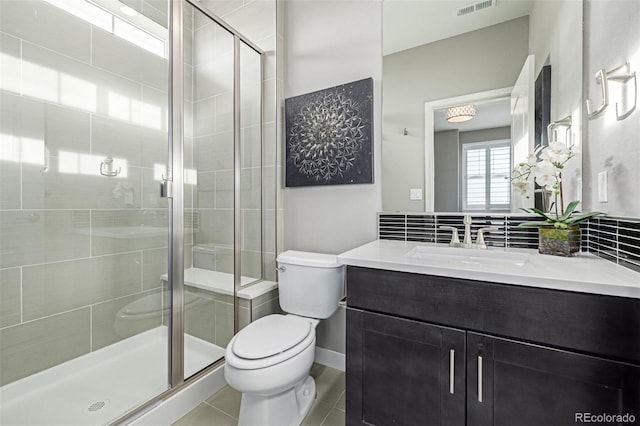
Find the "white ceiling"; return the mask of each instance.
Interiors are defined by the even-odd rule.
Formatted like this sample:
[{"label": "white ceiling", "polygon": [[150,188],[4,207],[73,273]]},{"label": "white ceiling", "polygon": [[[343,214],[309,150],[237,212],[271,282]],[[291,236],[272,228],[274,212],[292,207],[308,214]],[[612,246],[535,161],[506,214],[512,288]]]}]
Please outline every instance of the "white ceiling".
[{"label": "white ceiling", "polygon": [[524,16],[529,14],[533,0],[496,0],[495,5],[491,7],[458,17],[456,12],[462,8],[479,2],[482,0],[383,0],[383,56],[393,53],[479,29]]}]

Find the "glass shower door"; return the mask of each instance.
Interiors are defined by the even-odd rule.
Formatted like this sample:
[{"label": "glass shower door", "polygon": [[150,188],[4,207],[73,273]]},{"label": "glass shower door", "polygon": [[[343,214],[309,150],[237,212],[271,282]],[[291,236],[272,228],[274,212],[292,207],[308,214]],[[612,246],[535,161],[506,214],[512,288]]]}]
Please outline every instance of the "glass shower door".
[{"label": "glass shower door", "polygon": [[184,378],[188,377],[223,357],[226,344],[233,335],[234,304],[233,299],[233,247],[234,225],[233,217],[234,75],[233,35],[201,11],[185,1],[183,5],[185,18],[183,33],[185,50],[184,61],[184,161],[185,165],[184,192],[185,237],[184,246],[185,259],[184,350]]},{"label": "glass shower door", "polygon": [[168,248],[167,202],[158,195],[159,170],[167,163],[168,123],[168,87],[167,1],[126,2],[139,8],[135,10],[115,0],[1,0],[0,11],[0,424],[105,424],[168,389],[168,349],[166,283]]},{"label": "glass shower door", "polygon": [[234,335],[236,323],[240,327],[250,322],[250,300],[235,297],[239,286],[262,278],[262,221],[261,54],[246,45],[225,26],[185,0],[184,5],[184,109],[185,172],[184,183],[185,216],[184,339],[185,378],[223,357],[227,344]]}]

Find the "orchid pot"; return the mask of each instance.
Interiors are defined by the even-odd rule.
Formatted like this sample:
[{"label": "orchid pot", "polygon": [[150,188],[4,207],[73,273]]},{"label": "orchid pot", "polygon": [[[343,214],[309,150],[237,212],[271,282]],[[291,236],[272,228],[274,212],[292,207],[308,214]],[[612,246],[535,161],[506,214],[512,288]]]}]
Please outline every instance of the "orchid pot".
[{"label": "orchid pot", "polygon": [[579,225],[572,225],[562,229],[551,226],[539,226],[539,253],[544,254],[569,257],[580,251],[580,238],[581,234]]}]

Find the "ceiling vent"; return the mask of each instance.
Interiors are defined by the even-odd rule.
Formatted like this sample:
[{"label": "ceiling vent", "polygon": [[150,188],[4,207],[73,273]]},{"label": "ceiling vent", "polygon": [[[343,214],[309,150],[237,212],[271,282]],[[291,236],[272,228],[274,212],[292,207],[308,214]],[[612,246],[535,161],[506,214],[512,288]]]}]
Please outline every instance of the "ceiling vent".
[{"label": "ceiling vent", "polygon": [[457,16],[462,16],[470,14],[496,5],[496,0],[485,0],[467,6],[459,9],[457,12]]}]

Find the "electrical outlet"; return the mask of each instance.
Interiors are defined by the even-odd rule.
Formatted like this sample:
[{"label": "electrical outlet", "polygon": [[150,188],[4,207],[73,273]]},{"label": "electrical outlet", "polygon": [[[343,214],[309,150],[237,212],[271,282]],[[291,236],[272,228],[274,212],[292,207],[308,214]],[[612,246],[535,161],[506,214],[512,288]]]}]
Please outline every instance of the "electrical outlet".
[{"label": "electrical outlet", "polygon": [[598,173],[598,194],[599,202],[604,203],[608,203],[608,174],[607,170],[602,172]]},{"label": "electrical outlet", "polygon": [[421,188],[411,188],[410,191],[410,200],[421,200],[423,199],[422,190]]}]

